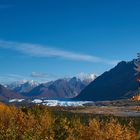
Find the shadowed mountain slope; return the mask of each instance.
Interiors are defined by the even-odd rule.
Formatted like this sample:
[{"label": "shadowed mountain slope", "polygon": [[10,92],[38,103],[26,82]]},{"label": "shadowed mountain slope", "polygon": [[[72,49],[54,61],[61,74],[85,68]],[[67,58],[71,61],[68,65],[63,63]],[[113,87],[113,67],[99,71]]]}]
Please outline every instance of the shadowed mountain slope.
[{"label": "shadowed mountain slope", "polygon": [[132,97],[135,92],[133,91],[137,91],[138,87],[139,86],[137,81],[136,80],[136,76],[137,78],[136,72],[134,69],[135,65],[134,64],[134,60],[130,62],[121,61],[119,64],[109,71],[102,74],[102,75],[98,77],[85,88],[75,99],[78,100],[90,100],[94,101],[103,100],[113,100],[123,98]]}]

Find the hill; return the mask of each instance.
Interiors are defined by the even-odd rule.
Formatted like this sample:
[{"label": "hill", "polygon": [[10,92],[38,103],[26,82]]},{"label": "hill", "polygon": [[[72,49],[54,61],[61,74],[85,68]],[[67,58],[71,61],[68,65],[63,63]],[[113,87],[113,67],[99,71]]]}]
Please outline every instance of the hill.
[{"label": "hill", "polygon": [[21,98],[21,96],[17,93],[15,93],[15,92],[8,89],[1,85],[0,86],[0,101],[8,101],[8,99],[17,98]]}]

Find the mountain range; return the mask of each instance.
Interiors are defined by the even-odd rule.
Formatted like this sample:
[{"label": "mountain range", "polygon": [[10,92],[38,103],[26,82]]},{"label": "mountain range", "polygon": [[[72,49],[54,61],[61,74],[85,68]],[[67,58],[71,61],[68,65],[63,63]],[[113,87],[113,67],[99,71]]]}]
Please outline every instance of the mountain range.
[{"label": "mountain range", "polygon": [[89,81],[80,81],[82,80],[75,78],[77,77],[74,77],[70,79],[59,79],[53,82],[49,82],[47,83],[41,84],[38,86],[34,88],[29,92],[25,94],[21,94],[24,96],[32,97],[36,97],[41,98],[41,97],[54,98],[71,98],[77,96],[89,83]]},{"label": "mountain range", "polygon": [[29,81],[25,80],[19,81],[9,84],[4,87],[6,87],[10,90],[11,90],[17,94],[19,94],[24,98],[71,98],[76,96],[92,81],[96,78],[96,75],[94,74],[86,74],[82,73],[75,77],[71,78],[67,78],[57,79],[57,80],[44,83],[41,83],[41,84],[32,80],[33,81]]}]

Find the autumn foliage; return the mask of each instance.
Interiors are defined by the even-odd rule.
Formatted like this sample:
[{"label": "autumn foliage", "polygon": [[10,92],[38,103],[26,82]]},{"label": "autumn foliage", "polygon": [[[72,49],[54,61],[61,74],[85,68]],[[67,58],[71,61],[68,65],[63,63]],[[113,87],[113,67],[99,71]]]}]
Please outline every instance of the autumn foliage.
[{"label": "autumn foliage", "polygon": [[67,117],[54,115],[49,109],[48,107],[40,105],[34,105],[31,107],[25,107],[17,108],[13,106],[7,106],[3,104],[0,104],[0,140],[133,140],[138,139],[138,132],[133,128],[131,123],[127,124],[129,125],[124,125],[118,122],[117,120],[113,119],[105,121],[102,120],[92,119],[89,120],[88,123],[82,123],[79,117],[71,118],[71,119]]}]

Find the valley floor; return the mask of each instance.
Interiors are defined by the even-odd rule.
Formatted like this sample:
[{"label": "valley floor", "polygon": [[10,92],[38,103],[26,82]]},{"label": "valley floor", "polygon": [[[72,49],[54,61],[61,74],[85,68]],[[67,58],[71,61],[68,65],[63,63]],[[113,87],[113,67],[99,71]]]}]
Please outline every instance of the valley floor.
[{"label": "valley floor", "polygon": [[[117,112],[126,111],[126,108],[119,107],[99,106],[87,106],[71,107],[73,106],[65,107],[61,106],[49,107],[45,105],[32,104],[20,105],[19,104],[17,108],[13,105],[7,105],[0,103],[0,139],[5,140],[16,140],[14,139],[23,140],[63,140],[109,140],[107,139],[114,140],[136,140],[140,138],[140,115],[132,116],[123,116]],[[135,111],[139,111],[139,107],[133,106],[128,106],[127,110]],[[118,116],[110,113],[114,111]]]},{"label": "valley floor", "polygon": [[140,106],[130,106],[124,107],[108,106],[87,106],[89,107],[84,107],[79,109],[75,111],[76,110],[71,110],[71,112],[81,113],[85,113],[100,114],[110,115],[119,116],[139,116],[140,118]]}]

